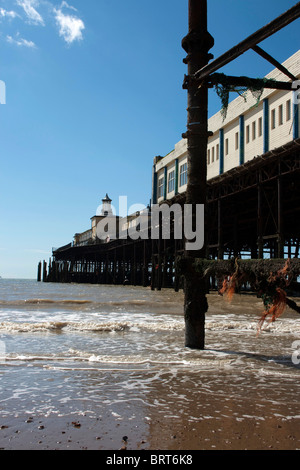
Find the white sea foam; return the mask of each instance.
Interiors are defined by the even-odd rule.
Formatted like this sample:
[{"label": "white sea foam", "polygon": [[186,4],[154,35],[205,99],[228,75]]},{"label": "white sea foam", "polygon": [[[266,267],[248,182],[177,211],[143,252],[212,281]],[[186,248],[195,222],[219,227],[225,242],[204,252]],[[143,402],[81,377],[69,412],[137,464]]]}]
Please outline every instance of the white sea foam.
[{"label": "white sea foam", "polygon": [[70,332],[111,332],[131,330],[131,332],[136,333],[140,331],[141,329],[154,331],[181,330],[184,328],[183,322],[179,321],[151,321],[147,322],[117,321],[93,322],[79,321],[81,322],[65,321],[54,321],[32,322],[21,322],[5,321],[0,323],[0,331],[14,333],[14,332],[23,333],[45,332],[50,331],[55,332],[59,331]]}]

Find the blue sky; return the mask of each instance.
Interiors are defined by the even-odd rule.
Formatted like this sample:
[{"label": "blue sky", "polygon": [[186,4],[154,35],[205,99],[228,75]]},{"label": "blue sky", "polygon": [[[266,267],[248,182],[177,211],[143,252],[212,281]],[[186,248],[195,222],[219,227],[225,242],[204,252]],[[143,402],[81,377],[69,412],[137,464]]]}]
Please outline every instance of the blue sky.
[{"label": "blue sky", "polygon": [[[0,273],[1,277],[35,278],[38,260],[50,259],[52,248],[71,242],[74,234],[90,228],[90,218],[95,212],[107,192],[117,207],[119,196],[127,195],[129,206],[136,203],[147,205],[151,196],[151,171],[154,156],[167,154],[181,138],[186,128],[186,91],[181,89],[186,67],[182,62],[185,55],[180,42],[188,30],[188,0],[70,0],[66,1],[42,0],[0,0],[0,79],[6,83],[6,105],[0,105]],[[296,0],[253,0],[249,2],[238,0],[208,0],[209,30],[216,42],[211,52],[216,57],[294,5]],[[260,45],[282,62],[299,49],[299,19]],[[248,52],[222,70],[227,73],[257,77],[266,75],[273,67],[252,52]],[[210,91],[209,116],[220,110],[220,102],[214,91]]]}]

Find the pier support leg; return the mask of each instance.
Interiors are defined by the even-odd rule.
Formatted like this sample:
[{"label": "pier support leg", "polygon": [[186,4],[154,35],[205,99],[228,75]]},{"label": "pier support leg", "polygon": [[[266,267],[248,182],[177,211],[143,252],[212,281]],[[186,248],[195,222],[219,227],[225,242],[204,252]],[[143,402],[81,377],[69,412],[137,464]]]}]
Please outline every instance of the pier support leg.
[{"label": "pier support leg", "polygon": [[277,179],[277,212],[278,212],[277,216],[278,222],[277,220],[278,230],[277,249],[277,253],[279,259],[284,257],[284,243],[283,230],[282,209],[282,179],[280,175]]},{"label": "pier support leg", "polygon": [[[188,76],[186,82],[186,87],[188,91],[188,107],[187,130],[186,134],[188,153],[188,181],[186,195],[186,203],[192,205],[195,217],[197,204],[206,204],[207,164],[208,122],[208,88],[205,81],[200,85],[193,80],[194,74],[207,64],[212,56],[207,53],[214,46],[214,40],[207,30],[207,0],[189,0],[189,33],[182,41],[182,47],[188,54],[184,61],[188,66]],[[184,275],[185,280],[184,285],[185,300],[184,304],[185,312],[185,346],[195,349],[205,349],[205,314],[208,308],[206,296],[206,286],[203,278],[194,270],[193,261],[197,258],[205,258],[206,251],[205,246],[199,251],[185,250],[186,265]]]},{"label": "pier support leg", "polygon": [[206,285],[204,277],[200,274],[195,272],[192,265],[193,261],[192,259],[188,260],[189,267],[186,268],[190,271],[184,275],[184,289],[185,299],[184,303],[185,323],[185,346],[194,349],[199,349],[203,350],[205,347],[205,315],[208,309],[208,304],[206,296]]},{"label": "pier support leg", "polygon": [[143,254],[142,273],[142,286],[145,287],[147,286],[148,276],[148,266],[146,252],[146,240],[144,240],[143,243]]},{"label": "pier support leg", "polygon": [[41,276],[42,264],[40,261],[38,265],[37,277],[37,281],[40,282],[41,282]]},{"label": "pier support leg", "polygon": [[259,183],[257,189],[257,199],[258,203],[257,210],[257,237],[258,253],[258,257],[259,259],[263,259],[263,228],[262,207],[262,197],[261,176],[261,171],[260,169],[259,179]]},{"label": "pier support leg", "polygon": [[161,244],[161,238],[159,238],[158,243],[158,253],[157,272],[157,278],[156,287],[158,291],[160,291],[162,287],[162,263]]},{"label": "pier support leg", "polygon": [[222,222],[222,208],[221,201],[219,198],[218,203],[218,259],[223,259],[224,257],[223,239]]},{"label": "pier support leg", "polygon": [[43,261],[43,282],[46,282],[47,280],[47,262],[45,261]]}]

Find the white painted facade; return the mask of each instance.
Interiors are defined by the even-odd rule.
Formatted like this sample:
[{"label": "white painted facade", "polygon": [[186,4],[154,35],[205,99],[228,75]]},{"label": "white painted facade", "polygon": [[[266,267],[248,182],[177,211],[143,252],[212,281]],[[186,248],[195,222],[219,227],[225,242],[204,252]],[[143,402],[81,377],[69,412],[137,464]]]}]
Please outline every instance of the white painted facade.
[{"label": "white painted facade", "polygon": [[[249,90],[246,95],[246,100],[241,96],[230,102],[225,121],[220,111],[208,120],[208,129],[214,134],[208,138],[207,158],[207,176],[208,180],[215,177],[256,157],[281,146],[299,137],[299,106],[293,103],[293,91],[285,91],[269,89],[265,89],[258,103]],[[153,178],[152,203],[160,203],[167,199],[171,199],[176,195],[186,191],[187,183],[187,139],[182,139],[169,154],[162,158],[158,157],[154,158]],[[300,50],[282,64],[296,77],[300,78]],[[289,78],[276,68],[266,78],[289,82]]]}]

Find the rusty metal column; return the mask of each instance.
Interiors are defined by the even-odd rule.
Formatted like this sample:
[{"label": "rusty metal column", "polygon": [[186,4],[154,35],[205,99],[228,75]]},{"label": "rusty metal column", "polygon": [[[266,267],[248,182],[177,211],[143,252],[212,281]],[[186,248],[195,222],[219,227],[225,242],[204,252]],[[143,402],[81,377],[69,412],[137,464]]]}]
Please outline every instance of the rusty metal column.
[{"label": "rusty metal column", "polygon": [[[214,40],[207,30],[207,0],[189,0],[189,33],[182,41],[182,46],[188,55],[184,61],[188,66],[188,75],[185,79],[184,87],[188,89],[188,105],[187,132],[182,136],[187,138],[188,156],[188,181],[186,195],[186,204],[192,204],[195,218],[197,204],[206,204],[206,198],[207,164],[206,160],[208,137],[208,88],[205,80],[199,88],[199,83],[192,79],[194,74],[207,64],[212,57],[208,52],[214,46]],[[184,281],[185,300],[184,304],[185,314],[185,346],[195,349],[205,349],[205,317],[208,307],[205,282],[203,276],[195,271],[193,263],[196,258],[205,258],[205,247],[199,251],[185,250]]]},{"label": "rusty metal column", "polygon": [[263,250],[263,225],[262,204],[262,173],[260,168],[258,177],[259,179],[257,187],[257,203],[258,201],[257,210],[257,237],[258,253],[258,257],[259,259],[263,259],[264,255]]},{"label": "rusty metal column", "polygon": [[222,214],[222,203],[220,197],[218,200],[218,259],[224,259],[224,255],[223,238]]},{"label": "rusty metal column", "polygon": [[278,234],[277,241],[277,257],[280,258],[284,258],[284,243],[283,228],[282,205],[282,183],[281,168],[281,164],[279,160],[278,165],[277,190],[277,236]]}]

